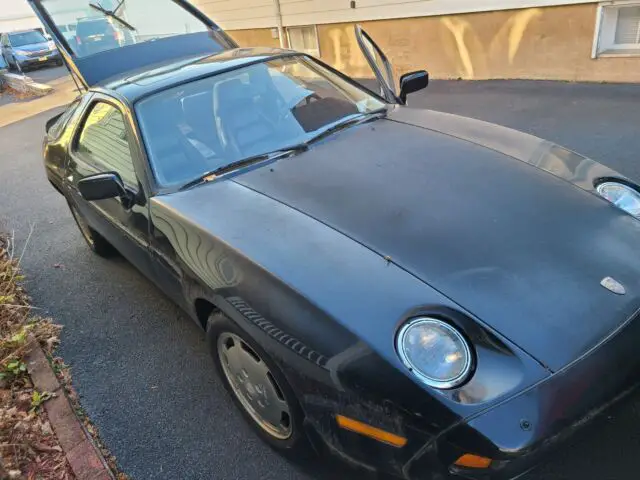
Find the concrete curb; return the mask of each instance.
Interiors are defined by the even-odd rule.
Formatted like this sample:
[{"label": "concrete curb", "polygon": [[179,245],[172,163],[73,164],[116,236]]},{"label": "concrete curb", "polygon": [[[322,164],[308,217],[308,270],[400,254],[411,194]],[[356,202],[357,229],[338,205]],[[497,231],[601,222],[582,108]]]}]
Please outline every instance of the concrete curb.
[{"label": "concrete curb", "polygon": [[36,389],[41,392],[46,391],[57,395],[44,403],[50,422],[77,480],[116,480],[101,453],[94,444],[92,439],[75,413],[64,391],[38,342],[34,338],[31,342],[33,347],[27,356],[26,361],[29,373]]},{"label": "concrete curb", "polygon": [[32,94],[40,96],[46,95],[52,92],[53,88],[47,85],[35,82],[29,77],[25,75],[21,75],[10,73],[3,73],[2,76],[6,84],[10,87],[18,91]]}]

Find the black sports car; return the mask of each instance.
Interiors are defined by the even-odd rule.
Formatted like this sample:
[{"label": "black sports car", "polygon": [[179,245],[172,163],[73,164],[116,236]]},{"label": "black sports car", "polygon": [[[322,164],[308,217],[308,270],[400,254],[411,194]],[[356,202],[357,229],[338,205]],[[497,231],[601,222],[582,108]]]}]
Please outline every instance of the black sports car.
[{"label": "black sports car", "polygon": [[[241,49],[210,20],[184,0],[153,1],[154,17],[149,20],[143,0],[129,0],[110,10],[96,4],[77,16],[102,15],[136,33],[136,43],[87,55],[77,53],[55,26],[69,17],[67,0],[28,0],[55,39],[75,79],[86,91],[63,114],[48,121],[44,149],[46,172],[51,184],[64,196],[86,242],[100,256],[119,251],[205,328],[220,376],[237,405],[260,436],[281,452],[299,453],[309,449],[326,450],[355,465],[405,478],[512,478],[534,466],[544,453],[638,383],[640,370],[637,340],[640,336],[640,195],[635,184],[610,169],[554,144],[506,128],[458,116],[405,107],[407,94],[427,86],[426,71],[403,76],[397,93],[389,61],[360,27],[355,34],[381,85],[379,95],[308,55],[281,49]],[[155,17],[176,19],[169,34],[148,33]]]}]

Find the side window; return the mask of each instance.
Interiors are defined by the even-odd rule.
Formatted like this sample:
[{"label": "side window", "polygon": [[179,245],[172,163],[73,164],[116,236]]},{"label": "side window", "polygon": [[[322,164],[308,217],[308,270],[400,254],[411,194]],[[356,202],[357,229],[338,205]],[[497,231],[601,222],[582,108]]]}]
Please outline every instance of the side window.
[{"label": "side window", "polygon": [[75,112],[80,103],[80,100],[75,100],[55,122],[48,131],[49,135],[53,138],[58,138],[64,129]]},{"label": "side window", "polygon": [[102,102],[98,102],[91,109],[85,121],[76,147],[76,151],[89,157],[95,161],[97,167],[105,172],[114,171],[120,175],[125,184],[136,188],[138,184],[134,168],[133,159],[130,146],[128,142],[125,121],[123,115],[115,106]]}]

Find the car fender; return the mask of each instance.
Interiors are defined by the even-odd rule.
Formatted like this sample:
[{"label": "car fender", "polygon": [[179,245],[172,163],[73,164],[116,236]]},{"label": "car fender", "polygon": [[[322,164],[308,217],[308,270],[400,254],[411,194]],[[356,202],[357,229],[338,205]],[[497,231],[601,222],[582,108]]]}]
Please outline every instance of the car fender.
[{"label": "car fender", "polygon": [[[183,286],[189,304],[194,305],[199,298],[207,300],[241,324],[279,364],[304,396],[315,387],[305,383],[307,378],[315,378],[332,390],[366,392],[380,401],[388,401],[409,412],[429,412],[429,429],[438,430],[504,395],[512,393],[545,376],[547,372],[534,360],[474,318],[461,307],[388,259],[356,242],[352,239],[303,213],[228,179],[224,179],[186,191],[155,197],[151,202],[152,217],[163,217],[160,228],[172,247],[184,273]],[[504,351],[513,363],[513,375],[505,392],[488,387],[494,377],[489,367],[478,374],[478,381],[485,382],[482,388],[473,382],[456,392],[435,391],[418,382],[403,365],[395,350],[395,337],[398,329],[409,317],[430,312],[449,316],[481,343],[490,338],[492,353],[482,363],[489,366],[495,359],[494,352]],[[354,358],[347,354],[359,344],[362,352]]]}]

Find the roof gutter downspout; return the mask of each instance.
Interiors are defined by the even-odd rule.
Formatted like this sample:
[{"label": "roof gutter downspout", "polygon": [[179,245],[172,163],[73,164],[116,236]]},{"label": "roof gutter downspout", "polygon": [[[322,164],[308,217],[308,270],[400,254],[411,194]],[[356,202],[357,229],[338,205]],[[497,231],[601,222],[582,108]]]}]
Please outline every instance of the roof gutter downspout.
[{"label": "roof gutter downspout", "polygon": [[278,33],[280,45],[281,48],[288,48],[288,42],[286,41],[285,34],[282,17],[280,2],[280,0],[274,0],[274,4]]}]

